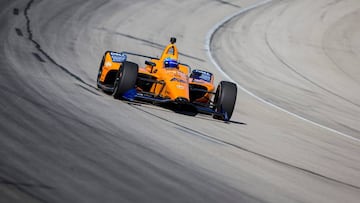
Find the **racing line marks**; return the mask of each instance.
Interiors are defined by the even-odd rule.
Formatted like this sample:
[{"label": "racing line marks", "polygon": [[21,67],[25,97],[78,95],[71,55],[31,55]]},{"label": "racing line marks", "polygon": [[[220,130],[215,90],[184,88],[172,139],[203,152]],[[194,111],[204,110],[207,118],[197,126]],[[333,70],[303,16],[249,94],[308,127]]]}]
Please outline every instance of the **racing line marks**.
[{"label": "racing line marks", "polygon": [[41,54],[45,56],[45,58],[57,67],[76,80],[96,90],[97,88],[90,84],[86,82],[81,78],[75,74],[70,71],[70,70],[56,62],[47,52],[43,50],[40,44],[35,40],[34,41],[33,34],[31,28],[31,20],[28,13],[31,8],[32,4],[33,4],[34,0],[30,0],[27,4],[25,10],[24,9],[24,14],[26,21],[26,26],[28,35],[28,39],[34,44],[36,48]]},{"label": "racing line marks", "polygon": [[[331,178],[325,176],[309,170],[292,165],[256,152],[250,150],[223,140],[221,140],[211,136],[171,121],[144,110],[136,106],[131,106],[134,108],[138,109],[138,110],[158,118],[165,121],[173,124],[184,131],[189,132],[194,135],[200,135],[202,137],[217,143],[221,143],[247,152],[264,158],[271,161],[278,163],[282,165],[300,170],[309,174],[313,175],[329,180],[355,188],[360,190],[360,187],[353,185]],[[66,68],[58,63],[42,49],[40,44],[35,40],[34,40],[30,25],[31,21],[29,17],[28,13],[34,0],[30,0],[27,5],[24,14],[26,19],[26,23],[28,38],[36,47],[40,53],[44,55],[49,61],[69,75],[80,82],[86,85],[95,89],[96,88],[82,80],[80,77],[71,72]],[[219,24],[219,26],[212,30],[208,36],[207,41],[207,47],[206,49],[210,59],[212,62],[219,70],[224,75],[231,80],[231,79],[220,67],[215,61],[211,54],[210,48],[210,44],[213,34],[218,30],[221,25],[226,23],[232,18],[245,12],[249,10],[270,2],[272,0],[268,0],[254,6],[250,8],[246,8],[241,10],[241,12],[236,15],[232,16],[226,21]],[[295,114],[287,111],[256,96],[254,94],[242,87],[239,87],[243,90],[252,96],[270,105],[297,117],[314,124],[314,122],[310,121]],[[330,130],[339,134],[344,134],[335,130],[331,129]],[[326,127],[315,123],[318,127],[319,126],[323,128],[330,129]],[[18,9],[16,12],[14,8],[14,15],[18,15]],[[350,136],[345,137],[350,137],[358,141],[359,140]]]},{"label": "racing line marks", "polygon": [[219,140],[214,139],[209,136],[207,136],[207,135],[200,132],[184,126],[177,126],[179,127],[174,127],[177,129],[181,131],[191,135],[200,137],[212,142],[216,143],[217,144],[226,145],[222,142],[217,141]]},{"label": "racing line marks", "polygon": [[142,112],[152,116],[169,123],[175,125],[177,129],[192,135],[198,136],[212,142],[219,144],[221,144],[235,148],[235,149],[244,151],[248,153],[262,158],[267,160],[281,165],[285,167],[291,168],[308,174],[316,177],[320,178],[350,187],[355,189],[360,190],[360,186],[355,185],[344,182],[321,174],[311,170],[299,167],[300,166],[293,165],[285,162],[268,156],[248,149],[241,146],[212,136],[190,128],[170,120],[162,117],[150,112],[143,109],[138,106],[135,106],[128,103],[129,105],[138,110]]},{"label": "racing line marks", "polygon": [[270,42],[268,33],[266,33],[266,35],[265,40],[268,47],[271,52],[283,65],[296,74],[300,77],[307,81],[316,87],[330,94],[343,100],[348,103],[353,105],[357,107],[360,107],[360,105],[338,94],[322,86],[309,78],[303,74],[296,70],[296,68],[291,65],[287,62],[286,62],[284,58],[280,56],[280,55],[273,47]]},{"label": "racing line marks", "polygon": [[[227,17],[218,23],[207,33],[205,45],[205,49],[210,60],[214,65],[217,69],[220,72],[228,79],[233,82],[237,84],[238,88],[239,88],[246,93],[258,100],[281,111],[293,116],[299,119],[310,123],[321,128],[328,130],[337,134],[356,141],[360,141],[360,139],[351,136],[328,127],[322,125],[291,112],[263,99],[240,85],[235,81],[227,74],[224,71],[216,61],[212,55],[210,45],[214,35],[223,25],[227,23],[234,18],[247,12],[251,10],[272,2],[272,0],[265,0],[258,3],[248,7],[242,9],[232,15]],[[267,156],[244,148],[240,146],[224,141],[228,145],[248,152],[252,154],[256,155],[285,166],[293,168],[324,179],[354,188],[360,190],[360,186],[353,185],[315,172],[310,170],[293,165]]]},{"label": "racing line marks", "polygon": [[185,126],[172,121],[168,119],[162,117],[155,114],[133,105],[129,103],[128,103],[129,105],[138,110],[149,115],[157,118],[164,121],[169,123],[175,125],[177,129],[187,133],[190,134],[195,135],[200,137],[218,144],[225,144],[223,141],[216,138],[208,135],[199,131],[195,130]]},{"label": "racing line marks", "polygon": [[45,190],[43,189],[49,190],[53,190],[54,188],[44,184],[38,183],[40,184],[14,181],[8,179],[1,176],[0,177],[0,186],[3,185],[7,186],[8,187],[12,187],[28,196],[33,199],[40,202],[46,203],[47,201],[38,195],[35,194],[30,190],[39,189]]},{"label": "racing line marks", "polygon": [[239,89],[261,102],[274,108],[278,110],[286,113],[294,117],[323,129],[327,130],[336,134],[360,143],[360,139],[341,132],[332,128],[325,126],[314,121],[310,120],[295,113],[289,111],[277,105],[258,96],[254,93],[242,86],[231,78],[220,66],[216,61],[213,56],[211,48],[211,43],[216,32],[232,19],[249,11],[264,5],[272,2],[274,0],[265,0],[258,3],[248,7],[244,8],[233,14],[227,17],[218,23],[214,25],[214,26],[207,34],[205,42],[205,49],[209,58],[211,62],[220,73],[224,75],[227,79],[235,83]]}]

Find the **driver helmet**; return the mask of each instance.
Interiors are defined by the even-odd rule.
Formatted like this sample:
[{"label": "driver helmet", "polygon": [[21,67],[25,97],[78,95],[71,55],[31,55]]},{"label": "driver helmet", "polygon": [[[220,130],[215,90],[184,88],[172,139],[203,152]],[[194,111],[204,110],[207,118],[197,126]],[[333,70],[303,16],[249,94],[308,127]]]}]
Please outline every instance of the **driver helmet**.
[{"label": "driver helmet", "polygon": [[165,68],[176,68],[178,67],[178,63],[175,59],[169,58],[167,58],[164,60],[164,64]]}]

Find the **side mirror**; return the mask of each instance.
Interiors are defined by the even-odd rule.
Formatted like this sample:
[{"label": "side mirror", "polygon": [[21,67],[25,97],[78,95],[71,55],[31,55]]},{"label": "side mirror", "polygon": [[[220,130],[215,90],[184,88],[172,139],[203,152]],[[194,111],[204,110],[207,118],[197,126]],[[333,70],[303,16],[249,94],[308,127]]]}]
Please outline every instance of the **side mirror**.
[{"label": "side mirror", "polygon": [[157,65],[153,62],[149,61],[145,61],[145,64],[150,66],[153,67]]},{"label": "side mirror", "polygon": [[170,43],[173,44],[177,43],[176,42],[176,38],[175,37],[171,37],[170,39]]}]

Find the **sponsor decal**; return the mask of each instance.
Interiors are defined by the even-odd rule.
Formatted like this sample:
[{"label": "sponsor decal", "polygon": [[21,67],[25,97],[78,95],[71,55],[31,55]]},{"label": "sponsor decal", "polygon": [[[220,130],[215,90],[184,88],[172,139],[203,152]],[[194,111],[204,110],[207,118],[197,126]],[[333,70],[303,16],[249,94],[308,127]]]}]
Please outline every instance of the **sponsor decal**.
[{"label": "sponsor decal", "polygon": [[111,67],[112,66],[112,62],[109,61],[105,63],[105,67]]},{"label": "sponsor decal", "polygon": [[206,81],[199,79],[193,79],[193,82],[202,83],[206,83]]},{"label": "sponsor decal", "polygon": [[171,82],[176,81],[182,83],[187,83],[187,82],[181,79],[177,78],[173,78],[170,80]]},{"label": "sponsor decal", "polygon": [[125,61],[126,61],[127,57],[125,54],[121,53],[114,52],[110,52],[110,56],[111,56],[113,62],[121,63]]}]

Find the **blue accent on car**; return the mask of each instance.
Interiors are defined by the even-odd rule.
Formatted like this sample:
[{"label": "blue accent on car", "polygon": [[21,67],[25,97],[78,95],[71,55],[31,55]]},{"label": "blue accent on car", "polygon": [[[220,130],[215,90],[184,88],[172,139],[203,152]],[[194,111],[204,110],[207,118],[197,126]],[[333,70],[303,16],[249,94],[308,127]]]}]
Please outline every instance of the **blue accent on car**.
[{"label": "blue accent on car", "polygon": [[179,64],[176,60],[170,58],[166,58],[164,61],[165,68],[174,68],[178,67],[178,63]]},{"label": "blue accent on car", "polygon": [[206,71],[200,70],[193,70],[190,76],[190,78],[192,78],[198,80],[202,80],[208,82],[210,82],[212,77],[212,73]]},{"label": "blue accent on car", "polygon": [[135,88],[131,89],[125,92],[122,96],[124,99],[129,100],[131,101],[135,99],[135,97],[137,94],[137,92]]}]

